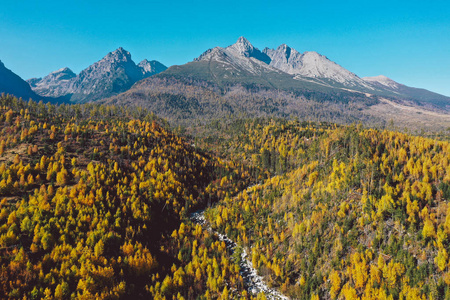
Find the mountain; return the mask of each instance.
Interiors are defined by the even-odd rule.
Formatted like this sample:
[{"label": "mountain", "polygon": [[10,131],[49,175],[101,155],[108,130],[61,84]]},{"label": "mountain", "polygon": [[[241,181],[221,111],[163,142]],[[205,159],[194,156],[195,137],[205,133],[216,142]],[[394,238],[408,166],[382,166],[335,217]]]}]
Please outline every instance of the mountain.
[{"label": "mountain", "polygon": [[173,76],[177,78],[191,78],[208,81],[222,87],[232,85],[257,86],[271,89],[294,90],[301,90],[330,91],[331,87],[326,86],[322,83],[315,82],[309,79],[295,79],[292,75],[285,72],[270,65],[270,57],[256,48],[244,37],[240,37],[236,43],[225,48],[217,47],[208,50],[192,61],[184,65],[178,66],[173,66],[161,74],[161,76]]},{"label": "mountain", "polygon": [[53,72],[41,79],[37,79],[33,78],[28,81],[35,92],[42,96],[55,97],[65,96],[72,102],[79,102],[94,101],[121,93],[129,89],[136,82],[142,79],[160,72],[167,69],[164,65],[156,61],[143,60],[138,66],[133,61],[129,52],[121,47],[116,50],[107,54],[104,58],[83,70],[77,75],[73,73],[70,69],[66,68]]},{"label": "mountain", "polygon": [[[258,117],[279,117],[284,118],[297,117],[309,120],[318,120],[342,123],[361,122],[374,126],[387,124],[392,117],[387,118],[384,112],[393,111],[392,107],[400,103],[402,116],[410,114],[404,104],[421,106],[436,109],[436,102],[425,104],[417,100],[418,94],[405,95],[406,91],[401,89],[396,93],[387,87],[363,79],[316,52],[301,53],[284,44],[275,49],[265,48],[262,52],[243,37],[239,37],[235,44],[225,47],[215,47],[206,51],[192,61],[182,65],[172,66],[163,72],[140,81],[124,93],[102,100],[102,103],[115,104],[126,106],[134,105],[146,107],[174,124],[190,126],[194,120],[212,120],[235,117],[253,118]],[[449,98],[441,95],[442,103],[440,109],[450,102]],[[420,117],[425,118],[425,113],[418,113],[414,120]],[[427,118],[427,125],[434,126],[438,121],[430,123]]]},{"label": "mountain", "polygon": [[104,58],[85,69],[69,83],[67,92],[73,95],[71,100],[77,102],[82,102],[88,100],[92,101],[107,97],[127,90],[137,81],[142,79],[142,70],[132,61],[130,53],[122,48],[118,49],[107,54]]},{"label": "mountain", "polygon": [[6,68],[4,64],[0,60],[0,93],[10,94],[27,100],[30,98],[36,100],[43,99],[39,96],[34,92],[32,90],[29,84],[17,75],[10,70]]},{"label": "mountain", "polygon": [[139,63],[138,66],[141,70],[143,77],[144,78],[157,74],[166,70],[167,68],[166,66],[155,60],[149,61],[145,59]]},{"label": "mountain", "polygon": [[351,72],[320,54],[316,52],[309,52],[301,53],[285,44],[281,44],[277,49],[264,48],[263,52],[271,58],[270,65],[291,75],[297,75],[296,79],[301,79],[301,76],[308,77],[323,83],[338,87],[344,87],[359,90],[374,90],[374,88],[355,74]]},{"label": "mountain", "polygon": [[[375,103],[376,99],[363,93],[356,92],[335,88],[329,85],[304,77],[294,78],[294,76],[276,68],[258,58],[268,61],[266,56],[242,37],[234,44],[225,48],[217,47],[208,50],[192,61],[184,65],[173,66],[161,73],[137,82],[130,90],[102,101],[104,103],[127,106],[132,105],[143,106],[176,124],[189,125],[194,120],[222,119],[234,116],[257,117],[273,116],[285,118],[292,116],[317,119],[322,117],[326,120],[340,122],[351,122],[359,120],[348,113],[346,107],[349,102],[356,103],[352,109],[360,108]],[[364,118],[362,114],[358,112],[359,117]]]},{"label": "mountain", "polygon": [[267,54],[260,51],[256,48],[244,37],[240,37],[235,44],[232,45],[226,48],[227,51],[234,54],[236,56],[252,57],[267,64],[269,64],[271,60],[269,56]]},{"label": "mountain", "polygon": [[53,72],[43,78],[34,78],[27,80],[33,90],[40,95],[48,97],[59,97],[67,95],[67,90],[71,80],[76,77],[76,74],[66,67]]},{"label": "mountain", "polygon": [[372,77],[367,77],[361,78],[373,86],[381,90],[390,91],[396,96],[408,100],[412,100],[426,106],[431,105],[438,106],[439,108],[450,109],[450,97],[449,97],[432,92],[425,89],[410,87],[399,83],[383,75]]}]

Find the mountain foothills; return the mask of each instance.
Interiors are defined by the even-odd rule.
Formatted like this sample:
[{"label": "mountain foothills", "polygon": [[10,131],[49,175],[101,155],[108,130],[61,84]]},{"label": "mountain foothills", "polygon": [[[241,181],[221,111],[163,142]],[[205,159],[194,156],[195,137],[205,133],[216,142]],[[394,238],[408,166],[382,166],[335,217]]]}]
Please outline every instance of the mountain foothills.
[{"label": "mountain foothills", "polygon": [[239,241],[251,254],[252,263],[266,280],[294,299],[446,299],[450,296],[448,266],[448,241],[450,214],[448,203],[450,196],[449,143],[388,131],[368,130],[358,126],[341,127],[330,124],[317,124],[281,121],[262,125],[257,122],[246,124],[242,134],[230,139],[223,148],[229,156],[261,168],[254,169],[253,176],[269,178],[233,197],[227,197],[216,206],[207,211],[207,218],[214,229]]},{"label": "mountain foothills", "polygon": [[[450,233],[450,176],[449,143],[402,133],[323,123],[262,119],[239,120],[232,124],[216,124],[214,134],[199,143],[207,152],[169,131],[163,121],[142,108],[127,108],[94,104],[56,105],[22,101],[11,96],[1,96],[0,101],[0,272],[0,297],[7,299],[29,298],[68,299],[267,299],[263,293],[258,293],[242,268],[242,260],[248,259],[267,284],[291,299],[444,299],[450,296],[449,250],[448,237]],[[205,208],[206,225],[191,222],[189,215]],[[224,234],[239,245],[232,251],[224,240]]]},{"label": "mountain foothills", "polygon": [[108,97],[128,90],[134,83],[142,79],[163,71],[167,68],[159,62],[144,60],[137,65],[133,61],[129,52],[119,47],[118,49],[108,54],[101,60],[95,63],[82,71],[77,75],[72,72],[69,68],[63,68],[51,73],[43,78],[32,78],[27,81],[35,92],[41,96],[58,98],[63,97],[66,101],[75,102],[82,102],[93,101]]},{"label": "mountain foothills", "polygon": [[[240,37],[236,43],[225,48],[217,47],[208,50],[193,61],[181,66],[173,66],[161,73],[138,82],[130,90],[101,102],[110,104],[143,106],[176,124],[187,125],[198,119],[211,120],[230,116],[251,117],[259,116],[292,117],[313,120],[323,120],[342,123],[350,123],[358,120],[373,126],[382,126],[387,124],[390,119],[401,119],[390,116],[389,112],[401,106],[401,114],[406,118],[411,115],[410,107],[425,109],[412,115],[411,119],[418,122],[428,123],[428,129],[445,128],[450,126],[448,114],[450,107],[450,98],[424,90],[408,87],[381,76],[373,78],[361,78],[316,52],[300,53],[284,44],[275,49],[257,50],[246,38]],[[430,116],[429,110],[445,114]]]},{"label": "mountain foothills", "polygon": [[114,299],[125,298],[136,299],[195,298],[202,295],[207,298],[221,296],[226,300],[228,291],[236,296],[246,294],[237,264],[233,262],[218,237],[189,222],[186,216],[197,208],[216,201],[230,191],[239,191],[249,184],[249,175],[243,166],[225,162],[193,147],[161,126],[155,116],[141,109],[125,109],[117,107],[92,105],[55,105],[32,102],[27,103],[10,96],[0,97],[0,252],[0,299],[42,299]]},{"label": "mountain foothills", "polygon": [[[68,68],[62,68],[42,78],[32,78],[27,81],[35,94],[30,94],[29,88],[23,83],[12,90],[12,84],[5,85],[0,91],[27,98],[77,103],[96,101],[110,104],[143,106],[178,125],[186,125],[199,118],[209,120],[231,116],[268,116],[283,117],[290,116],[343,123],[350,123],[358,120],[373,126],[385,126],[394,117],[388,112],[401,108],[399,120],[407,119],[411,107],[426,110],[416,112],[422,116],[413,115],[413,121],[422,122],[422,127],[447,128],[450,124],[446,116],[431,116],[430,111],[447,114],[450,109],[450,98],[423,89],[408,87],[383,76],[361,78],[317,52],[300,52],[284,44],[275,49],[266,48],[261,51],[255,47],[244,37],[240,37],[235,44],[224,48],[216,47],[206,51],[193,61],[183,65],[167,68],[159,62],[144,60],[137,65],[132,61],[130,53],[122,48],[117,49],[76,75]],[[10,76],[2,75],[1,83],[11,82]]]},{"label": "mountain foothills", "polygon": [[[158,62],[145,60],[136,65],[127,51],[119,48],[77,75],[66,67],[45,76],[24,81],[0,63],[0,201],[0,299],[7,299],[336,299],[450,299],[450,143],[450,98],[427,91],[405,86],[383,76],[361,78],[316,52],[301,53],[285,45],[260,51],[242,36],[234,45],[208,50],[188,64],[167,68]],[[413,133],[412,128],[433,129],[433,139]],[[398,133],[398,124],[409,127]]]}]

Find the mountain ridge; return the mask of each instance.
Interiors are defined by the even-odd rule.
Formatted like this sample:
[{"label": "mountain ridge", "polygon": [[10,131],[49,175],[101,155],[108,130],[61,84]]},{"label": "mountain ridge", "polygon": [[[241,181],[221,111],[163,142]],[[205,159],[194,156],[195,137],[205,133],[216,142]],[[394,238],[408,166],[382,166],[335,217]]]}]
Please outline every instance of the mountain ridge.
[{"label": "mountain ridge", "polygon": [[293,92],[306,97],[312,93],[327,95],[340,94],[339,101],[350,101],[354,96],[342,96],[347,92],[370,96],[386,97],[395,101],[406,102],[434,109],[450,110],[450,98],[424,89],[409,87],[382,76],[360,78],[359,76],[332,61],[325,56],[313,51],[300,52],[286,44],[282,44],[274,49],[266,47],[261,51],[249,42],[246,38],[241,36],[235,43],[225,47],[215,47],[207,50],[192,61],[185,64],[168,68],[156,61],[143,60],[137,64],[132,60],[130,52],[121,47],[109,53],[100,60],[87,67],[78,74],[73,73],[69,68],[62,68],[53,72],[42,78],[32,78],[27,81],[38,97],[49,97],[65,99],[75,103],[80,102],[96,101],[114,96],[127,91],[136,83],[150,76],[171,76],[175,78],[192,78],[212,83],[225,90],[231,86],[255,87]]},{"label": "mountain ridge", "polygon": [[19,76],[5,66],[3,62],[0,59],[0,93],[10,94],[25,99],[32,98],[36,100],[44,98],[37,95],[31,88],[28,83]]},{"label": "mountain ridge", "polygon": [[69,68],[63,68],[53,72],[41,79],[37,78],[28,79],[28,82],[34,91],[42,96],[53,97],[68,97],[71,102],[81,102],[94,101],[109,97],[128,90],[135,82],[163,71],[168,68],[157,61],[149,61],[145,59],[136,65],[132,59],[130,53],[121,47],[114,51],[110,52],[100,60],[83,69],[78,75],[74,74]]}]

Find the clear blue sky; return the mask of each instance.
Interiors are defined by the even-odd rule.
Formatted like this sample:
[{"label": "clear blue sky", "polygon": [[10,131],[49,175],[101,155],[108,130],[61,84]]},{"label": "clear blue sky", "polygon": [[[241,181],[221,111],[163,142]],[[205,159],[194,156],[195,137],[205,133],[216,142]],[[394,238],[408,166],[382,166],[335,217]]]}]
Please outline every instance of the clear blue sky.
[{"label": "clear blue sky", "polygon": [[77,73],[110,52],[121,46],[130,51],[136,63],[145,58],[158,60],[166,65],[183,64],[198,56],[207,49],[216,46],[226,46],[235,42],[239,36],[244,36],[255,46],[261,49],[267,46],[273,48],[284,42],[301,52],[316,51],[362,77],[382,74],[410,86],[421,87],[450,96],[450,1],[363,1],[266,1],[247,1],[241,0],[211,1],[94,1],[55,1],[1,0],[0,5],[0,60],[10,69],[25,79],[44,76],[52,71],[67,66]]}]

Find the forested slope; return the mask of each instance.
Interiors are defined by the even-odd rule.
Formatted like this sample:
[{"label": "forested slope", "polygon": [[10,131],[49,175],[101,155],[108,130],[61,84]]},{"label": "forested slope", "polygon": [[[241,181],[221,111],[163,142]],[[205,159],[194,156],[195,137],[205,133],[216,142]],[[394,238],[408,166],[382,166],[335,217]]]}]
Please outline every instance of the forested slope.
[{"label": "forested slope", "polygon": [[[246,248],[253,264],[268,284],[294,299],[444,299],[450,296],[449,252],[450,216],[450,148],[449,143],[402,133],[323,123],[262,119],[234,120],[231,124],[214,122],[204,131],[212,135],[202,141],[189,142],[169,131],[165,122],[144,109],[99,105],[56,105],[22,101],[12,96],[0,97],[0,299],[218,299],[265,297],[248,293],[249,288],[240,271],[240,249]],[[216,234],[189,220],[190,213],[203,208],[211,229],[225,234],[239,245],[233,255]]]},{"label": "forested slope", "polygon": [[225,245],[200,227],[186,222],[187,212],[215,201],[228,189],[236,191],[247,185],[248,176],[240,167],[220,161],[197,149],[157,124],[156,117],[140,109],[129,110],[108,106],[89,105],[57,106],[32,102],[27,103],[7,95],[0,99],[0,250],[0,298],[19,299],[67,299],[168,298],[189,299],[204,294],[216,297],[224,294],[226,299],[230,288],[236,296],[243,292],[242,280],[236,267],[224,249]]},{"label": "forested slope", "polygon": [[294,299],[444,299],[450,296],[448,265],[450,222],[450,175],[449,170],[450,150],[449,143],[387,131],[365,130],[360,127],[341,127],[327,124],[321,125],[293,122],[276,122],[263,126],[256,123],[246,125],[248,133],[235,138],[228,143],[229,154],[249,163],[274,176],[233,198],[228,198],[207,212],[211,225],[251,250],[253,264],[269,282]]}]

